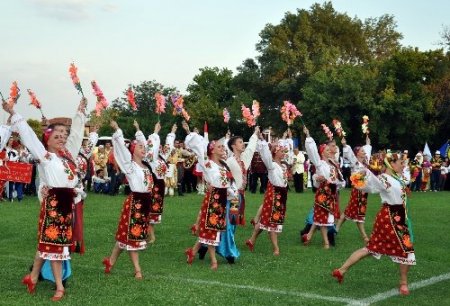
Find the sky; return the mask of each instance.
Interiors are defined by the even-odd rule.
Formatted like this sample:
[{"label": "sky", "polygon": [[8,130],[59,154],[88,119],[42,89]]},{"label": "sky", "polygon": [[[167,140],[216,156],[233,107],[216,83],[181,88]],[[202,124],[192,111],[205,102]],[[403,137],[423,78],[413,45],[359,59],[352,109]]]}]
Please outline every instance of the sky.
[{"label": "sky", "polygon": [[[73,116],[80,98],[69,77],[68,68],[72,61],[76,64],[83,89],[89,101],[89,110],[95,107],[95,100],[89,81],[96,80],[109,102],[122,95],[129,84],[137,85],[144,81],[155,80],[165,86],[173,86],[184,92],[202,67],[228,68],[235,72],[245,59],[258,57],[255,46],[259,41],[259,34],[267,23],[278,24],[286,12],[294,12],[298,9],[309,9],[312,4],[325,1],[283,0],[159,0],[15,0],[11,1],[0,1],[0,38],[0,91],[8,97],[11,83],[16,79],[22,91],[15,110],[27,118],[40,119],[40,112],[31,105],[26,89],[34,90],[47,118]],[[448,16],[450,1],[444,0],[429,1],[383,0],[331,0],[335,9],[362,20],[387,14],[394,15],[399,30],[403,35],[402,45],[417,47],[422,51],[439,48],[440,34],[445,26],[450,26]],[[7,115],[3,111],[0,117],[2,123],[6,122]]]}]

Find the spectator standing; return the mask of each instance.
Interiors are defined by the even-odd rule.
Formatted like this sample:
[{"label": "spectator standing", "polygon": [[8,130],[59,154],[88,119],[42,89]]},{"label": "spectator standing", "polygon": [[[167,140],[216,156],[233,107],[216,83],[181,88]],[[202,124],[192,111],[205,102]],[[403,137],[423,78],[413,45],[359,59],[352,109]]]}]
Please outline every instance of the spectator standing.
[{"label": "spectator standing", "polygon": [[108,156],[105,150],[105,149],[104,145],[99,145],[96,154],[94,154],[94,158],[95,170],[96,171],[99,169],[103,169],[107,174],[107,169],[106,167],[108,159]]},{"label": "spectator standing", "polygon": [[268,179],[268,172],[266,167],[257,148],[253,156],[250,167],[250,182],[249,187],[251,193],[256,193],[257,186],[259,178],[260,184],[259,193],[264,194],[266,190]]},{"label": "spectator standing", "polygon": [[303,193],[304,189],[304,175],[305,169],[304,165],[305,161],[305,157],[303,153],[297,148],[295,148],[293,152],[292,167],[291,169],[294,181],[294,185],[296,193]]},{"label": "spectator standing", "polygon": [[443,161],[440,155],[440,151],[438,150],[437,149],[434,156],[431,160],[431,179],[430,190],[436,192],[440,189],[441,168],[443,164]]},{"label": "spectator standing", "polygon": [[[14,198],[14,191],[16,191],[17,195],[16,195],[19,202],[22,200],[23,196],[23,184],[17,182],[9,181],[8,188],[8,198],[10,202],[13,202]],[[19,157],[19,152],[15,149],[14,142],[15,142],[13,137],[10,137],[7,144],[6,149],[6,153],[10,162],[19,162],[20,156]]]}]

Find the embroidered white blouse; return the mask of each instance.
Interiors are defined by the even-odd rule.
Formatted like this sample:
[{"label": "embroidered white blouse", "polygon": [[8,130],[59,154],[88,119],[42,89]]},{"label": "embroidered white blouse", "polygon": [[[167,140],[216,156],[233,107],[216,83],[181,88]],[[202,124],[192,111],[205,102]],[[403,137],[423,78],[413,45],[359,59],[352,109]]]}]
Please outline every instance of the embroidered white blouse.
[{"label": "embroidered white blouse", "polygon": [[381,198],[381,203],[386,203],[390,205],[401,205],[405,204],[406,194],[406,189],[404,186],[409,183],[410,178],[403,175],[399,178],[403,183],[403,185],[396,179],[390,175],[384,173],[377,176],[373,174],[369,169],[365,169],[366,185],[360,189],[366,192],[373,193],[379,193]]},{"label": "embroidered white blouse", "polygon": [[[243,175],[244,175],[242,171],[241,166],[234,154],[233,153],[227,158],[226,162],[232,173],[236,183],[237,189],[241,189],[245,186],[242,186],[243,182]],[[257,141],[258,139],[256,134],[253,134],[250,138],[245,150],[241,153],[240,158],[244,165],[244,168],[247,169],[250,167],[250,164],[256,149]]]},{"label": "embroidered white blouse", "polygon": [[281,165],[273,161],[272,157],[272,153],[270,151],[268,144],[265,140],[258,140],[258,151],[260,154],[261,158],[265,165],[268,171],[268,178],[273,186],[282,187],[286,187],[288,182],[288,178],[287,167],[283,164]]},{"label": "embroidered white blouse", "polygon": [[122,172],[126,175],[131,191],[135,192],[146,193],[151,192],[153,187],[152,174],[148,168],[143,168],[133,161],[131,153],[125,145],[122,129],[117,129],[113,135],[112,138],[114,153],[115,158],[118,165]]},{"label": "embroidered white blouse", "polygon": [[235,182],[231,182],[227,175],[227,171],[228,171],[225,167],[205,158],[205,149],[206,149],[203,137],[196,133],[192,131],[186,138],[185,143],[186,147],[192,150],[197,157],[198,161],[198,166],[201,171],[206,182],[211,186],[218,188],[227,188],[227,196],[228,200],[233,200],[238,199],[238,191]]},{"label": "embroidered white blouse", "polygon": [[[0,125],[0,151],[3,151],[11,135],[11,131],[12,133],[10,126],[4,125]],[[6,159],[4,160],[0,159],[0,166],[3,166],[3,164],[6,160]]]},{"label": "embroidered white blouse", "polygon": [[[39,160],[38,168],[41,186],[68,188],[75,188],[78,183],[78,176],[69,166],[68,162],[54,153],[48,152],[24,119],[21,115],[16,113],[11,117],[12,126],[13,130],[18,132],[24,145],[25,145],[34,157],[35,159]],[[81,146],[84,131],[85,117],[83,113],[78,113],[72,121],[71,130],[66,143],[66,149],[69,151],[73,158],[76,157]]]},{"label": "embroidered white blouse", "polygon": [[[85,148],[82,147],[79,152],[75,160],[82,179],[83,178],[84,179],[87,173],[86,172],[88,167],[89,159],[92,155],[93,151],[93,149],[96,145],[98,141],[98,134],[95,132],[91,132],[89,135],[87,147]],[[81,153],[84,157],[80,156]]]},{"label": "embroidered white blouse", "polygon": [[[149,163],[151,167],[153,172],[158,179],[164,179],[167,172],[167,164],[165,163],[170,155],[171,152],[174,148],[175,133],[169,133],[166,138],[166,145],[168,148],[164,150],[160,150],[160,138],[158,134],[154,133],[148,136],[147,142],[144,135],[140,130],[135,133],[135,137],[137,141],[141,142],[146,143],[146,156],[145,160]],[[165,160],[161,160],[160,156]]]},{"label": "embroidered white blouse", "polygon": [[[305,141],[305,147],[309,158],[316,168],[315,176],[321,175],[326,179],[328,183],[335,184],[339,188],[343,188],[346,184],[345,180],[339,180],[338,172],[336,174],[336,169],[329,164],[325,161],[320,158],[317,147],[316,143],[312,137],[307,137]],[[316,181],[314,179],[314,183],[316,187],[318,186]]]}]

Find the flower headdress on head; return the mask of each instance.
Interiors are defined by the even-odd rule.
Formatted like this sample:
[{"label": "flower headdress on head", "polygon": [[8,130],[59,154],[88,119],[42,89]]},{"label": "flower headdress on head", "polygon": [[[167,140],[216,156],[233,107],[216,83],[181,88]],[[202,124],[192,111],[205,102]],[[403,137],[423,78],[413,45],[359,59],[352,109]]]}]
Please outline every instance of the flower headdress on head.
[{"label": "flower headdress on head", "polygon": [[213,140],[214,141],[209,142],[208,146],[207,147],[207,151],[206,153],[208,158],[210,157],[215,146],[217,142]]},{"label": "flower headdress on head", "polygon": [[280,151],[281,151],[285,154],[288,154],[289,150],[290,149],[286,146],[282,145],[278,143],[271,143],[273,144],[269,144],[269,147],[273,157],[276,153]]},{"label": "flower headdress on head", "polygon": [[128,148],[131,154],[132,155],[133,155],[137,144],[138,144],[138,141],[136,140],[132,140],[134,141],[131,141]]},{"label": "flower headdress on head", "polygon": [[50,136],[53,132],[55,130],[51,128],[47,128],[46,130],[45,128],[42,138],[42,140],[45,148],[47,149],[48,145],[48,141],[50,137]]}]

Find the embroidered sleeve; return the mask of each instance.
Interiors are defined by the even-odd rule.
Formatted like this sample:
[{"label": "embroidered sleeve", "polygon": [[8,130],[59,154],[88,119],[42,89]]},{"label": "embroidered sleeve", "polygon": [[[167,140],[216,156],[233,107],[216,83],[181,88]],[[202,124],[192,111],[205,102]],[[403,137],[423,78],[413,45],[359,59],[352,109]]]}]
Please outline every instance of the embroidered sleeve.
[{"label": "embroidered sleeve", "polygon": [[307,137],[305,141],[305,147],[309,158],[314,165],[319,165],[320,159],[321,161],[318,151],[317,146],[313,138],[311,137]]},{"label": "embroidered sleeve", "polygon": [[0,125],[0,151],[2,151],[5,147],[11,135],[11,131],[12,132],[10,127],[6,125]]},{"label": "embroidered sleeve", "polygon": [[273,170],[274,168],[271,152],[270,152],[268,144],[265,140],[259,140],[258,143],[258,150],[260,154],[262,160],[268,171],[269,170]]},{"label": "embroidered sleeve", "polygon": [[343,158],[348,160],[350,163],[351,168],[355,168],[356,164],[358,163],[358,161],[353,151],[349,145],[345,145],[343,148]]},{"label": "embroidered sleeve", "polygon": [[158,134],[154,133],[150,135],[149,135],[146,148],[147,155],[147,159],[151,162],[155,162],[158,160],[158,156],[160,144],[160,138]]},{"label": "embroidered sleeve", "polygon": [[357,188],[366,192],[373,193],[380,193],[381,191],[390,192],[391,188],[391,185],[386,175],[382,174],[378,176],[374,175],[370,170],[366,169],[365,170],[365,175],[366,183],[364,187],[362,188]]},{"label": "embroidered sleeve", "polygon": [[93,152],[93,150],[96,145],[98,141],[99,136],[98,135],[96,132],[92,132],[89,134],[88,145],[87,143],[87,148],[84,153],[84,155],[87,157],[85,158],[90,158]]},{"label": "embroidered sleeve", "polygon": [[248,169],[250,166],[251,161],[253,157],[255,150],[256,150],[257,142],[258,139],[256,134],[253,134],[250,138],[246,148],[245,150],[241,155],[241,159],[244,163],[245,169]]},{"label": "embroidered sleeve", "polygon": [[117,129],[115,133],[113,134],[112,139],[113,144],[114,156],[119,167],[124,173],[129,174],[133,172],[134,170],[132,164],[132,157],[130,152],[126,146],[125,147],[125,142],[123,136],[122,130],[121,129]]},{"label": "embroidered sleeve", "polygon": [[72,118],[72,123],[69,136],[68,136],[66,144],[66,148],[70,153],[73,156],[77,156],[77,155],[80,150],[83,139],[85,127],[85,123],[86,119],[85,115],[79,112],[77,112],[77,113],[73,119]]},{"label": "embroidered sleeve", "polygon": [[[21,138],[22,143],[28,148],[34,157],[41,161],[47,160],[50,156],[38,138],[35,133],[21,115],[16,113],[12,117],[11,119],[13,130],[16,130],[19,134]],[[76,157],[78,150],[75,155]]]}]

